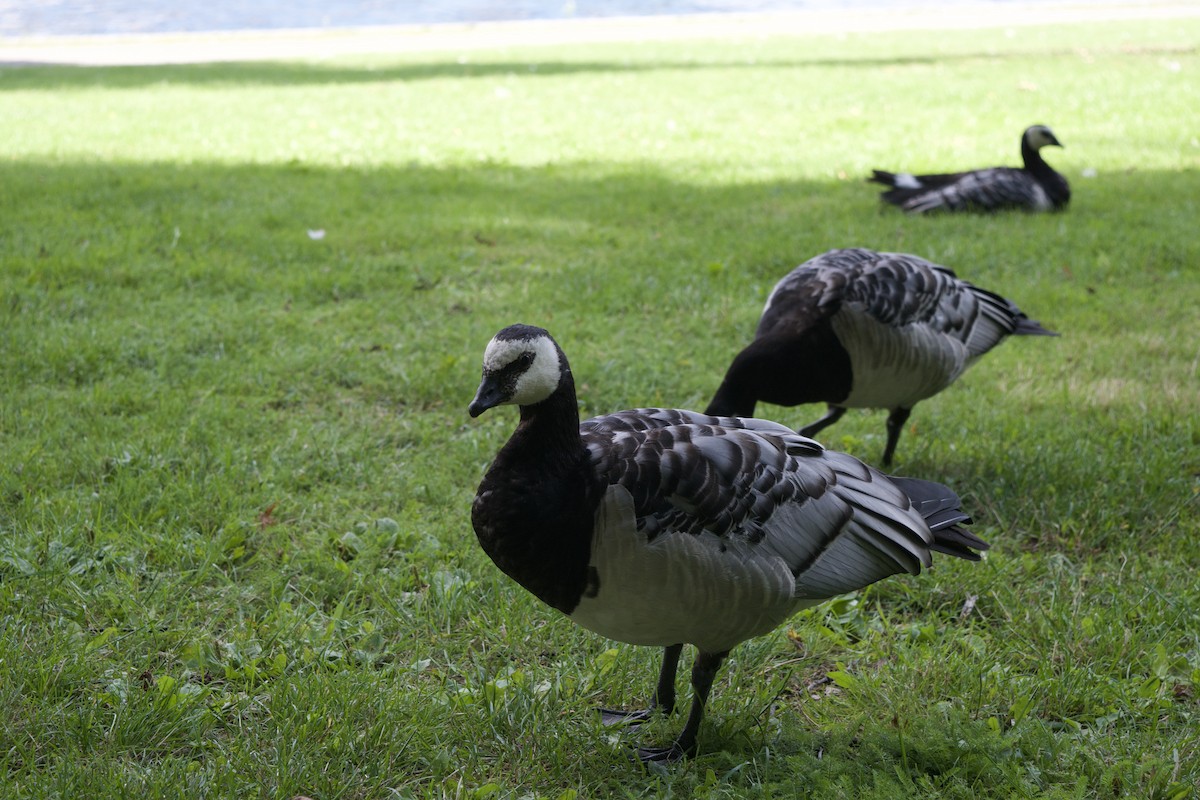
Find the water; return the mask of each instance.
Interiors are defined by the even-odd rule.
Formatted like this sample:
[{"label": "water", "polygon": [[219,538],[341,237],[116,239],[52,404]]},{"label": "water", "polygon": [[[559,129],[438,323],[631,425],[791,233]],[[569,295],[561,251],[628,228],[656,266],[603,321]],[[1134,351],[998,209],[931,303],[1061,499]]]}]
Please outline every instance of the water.
[{"label": "water", "polygon": [[[258,30],[293,28],[333,28],[384,25],[452,23],[705,13],[823,10],[937,6],[938,2],[915,0],[99,0],[0,0],[0,37]],[[980,5],[993,6],[1009,4],[1002,0],[984,0]]]}]

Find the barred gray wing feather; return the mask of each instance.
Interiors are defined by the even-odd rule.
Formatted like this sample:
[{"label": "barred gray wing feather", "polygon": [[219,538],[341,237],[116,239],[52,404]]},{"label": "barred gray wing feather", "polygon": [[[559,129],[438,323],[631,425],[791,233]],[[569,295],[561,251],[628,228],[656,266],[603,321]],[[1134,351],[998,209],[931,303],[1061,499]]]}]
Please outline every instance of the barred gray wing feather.
[{"label": "barred gray wing feather", "polygon": [[[597,418],[584,424],[582,432],[598,479],[622,487],[632,498],[636,525],[650,543],[660,536],[716,535],[744,557],[782,560],[795,578],[796,598],[820,598],[854,590],[899,571],[914,573],[928,563],[931,534],[903,492],[878,472],[847,455],[826,451],[814,442],[774,423],[650,409]],[[689,420],[666,425],[669,419]]]},{"label": "barred gray wing feather", "polygon": [[1013,302],[997,294],[965,283],[969,288],[971,297],[976,307],[976,312],[971,317],[971,323],[966,329],[965,343],[972,359],[977,358],[994,347],[1007,336],[1015,333],[1019,321],[1026,317]]},{"label": "barred gray wing feather", "polygon": [[639,408],[621,411],[585,420],[580,426],[581,434],[593,433],[601,435],[611,435],[622,432],[641,432],[680,425],[696,425],[702,427],[723,426],[742,429],[785,434],[792,433],[791,429],[778,423],[758,418],[720,417],[682,409]]},{"label": "barred gray wing feather", "polygon": [[874,255],[870,251],[858,249],[833,250],[809,260],[791,271],[776,283],[768,297],[756,330],[756,338],[790,329],[797,332],[807,330],[839,310],[849,286],[860,275],[862,264]]},{"label": "barred gray wing feather", "polygon": [[912,255],[896,253],[879,253],[874,268],[859,275],[847,295],[846,302],[859,306],[877,320],[894,327],[916,324],[927,326],[930,331],[953,337],[963,342],[970,359],[977,358],[1014,332],[1023,314],[1010,300],[958,278],[952,270]]},{"label": "barred gray wing feather", "polygon": [[991,210],[1005,208],[1020,208],[1045,209],[1051,205],[1048,195],[1036,180],[1027,171],[1009,167],[997,167],[965,173],[958,180],[944,185],[933,187],[906,200],[902,206],[906,211],[918,213],[940,210],[958,211],[972,209]]},{"label": "barred gray wing feather", "polygon": [[847,248],[829,251],[811,259],[790,272],[776,284],[767,300],[756,334],[759,338],[779,328],[791,326],[801,330],[809,328],[819,319],[835,314],[847,303],[855,304],[881,322],[897,327],[912,323],[928,321],[937,311],[942,294],[957,282],[953,272],[914,256],[894,253],[883,253],[861,248]]},{"label": "barred gray wing feather", "polygon": [[960,308],[963,299],[960,295],[964,283],[957,278],[953,271],[912,255],[896,253],[875,253],[871,268],[858,274],[847,293],[846,302],[855,304],[877,320],[894,327],[916,324],[931,324],[949,330],[962,325]]}]

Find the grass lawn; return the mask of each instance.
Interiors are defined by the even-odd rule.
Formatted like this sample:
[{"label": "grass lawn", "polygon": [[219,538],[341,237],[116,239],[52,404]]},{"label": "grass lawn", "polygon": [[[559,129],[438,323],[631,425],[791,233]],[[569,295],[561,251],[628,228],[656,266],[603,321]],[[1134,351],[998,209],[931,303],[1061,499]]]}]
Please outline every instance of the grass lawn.
[{"label": "grass lawn", "polygon": [[[1187,798],[1200,782],[1200,138],[1200,19],[964,31],[585,45],[281,62],[130,68],[33,67],[0,70],[0,752],[0,797],[438,797]],[[695,760],[649,772],[628,758],[633,740],[666,741],[682,720],[657,721],[634,737],[601,730],[594,706],[643,703],[656,675],[658,653],[602,640],[544,607],[501,575],[478,548],[468,518],[476,483],[515,423],[512,409],[467,419],[484,345],[497,329],[516,320],[548,327],[571,357],[585,416],[643,404],[702,408],[752,329],[772,283],[809,256],[845,245],[917,253],[1009,297],[1062,338],[1008,341],[943,394],[915,408],[893,470],[955,486],[994,548],[980,565],[950,561],[798,615],[774,634],[740,646],[720,674]],[[1017,162],[1019,133],[1033,122],[1049,123],[1067,148],[1045,153],[1073,184],[1074,200],[1064,215],[908,218],[878,204],[871,167],[935,171]],[[852,412],[822,437],[826,444],[877,462],[884,440],[883,412]],[[760,406],[759,415],[800,426],[824,409]]]}]

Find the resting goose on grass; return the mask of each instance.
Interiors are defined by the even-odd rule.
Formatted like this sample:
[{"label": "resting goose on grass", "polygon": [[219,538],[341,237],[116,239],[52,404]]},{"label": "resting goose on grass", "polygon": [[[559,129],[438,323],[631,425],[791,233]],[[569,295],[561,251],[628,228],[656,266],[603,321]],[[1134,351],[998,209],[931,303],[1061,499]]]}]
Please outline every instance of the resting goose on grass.
[{"label": "resting goose on grass", "polygon": [[643,722],[656,708],[670,714],[675,704],[675,676],[683,644],[693,644],[699,650],[692,671],[693,703],[683,730],[669,747],[639,749],[643,761],[668,761],[695,753],[698,726],[716,673],[731,647],[774,629],[796,611],[903,571],[916,575],[936,551],[975,561],[987,544],[959,526],[970,522],[953,491],[933,482],[889,477],[845,454],[833,452],[783,426],[764,420],[714,417],[683,410],[641,409],[595,417],[580,424],[574,382],[565,354],[544,329],[515,324],[500,331],[485,348],[482,381],[468,411],[473,418],[498,405],[518,404],[521,420],[481,481],[472,509],[472,522],[482,547],[502,571],[546,603],[595,633],[632,644],[664,647],[664,659],[651,708],[640,712],[602,711],[604,721]]},{"label": "resting goose on grass", "polygon": [[1062,210],[1069,202],[1070,190],[1067,180],[1047,164],[1040,154],[1040,148],[1049,145],[1063,147],[1049,128],[1043,125],[1034,125],[1025,130],[1021,139],[1021,152],[1024,162],[1024,168],[997,167],[950,174],[916,175],[875,170],[868,180],[893,187],[881,194],[883,200],[911,213],[921,213],[937,211],[993,211],[1003,209],[1022,209],[1030,211]]},{"label": "resting goose on grass", "polygon": [[706,412],[715,415],[751,416],[758,401],[788,406],[821,401],[828,404],[828,415],[798,431],[810,437],[837,421],[848,408],[889,408],[883,464],[890,466],[901,431],[915,403],[939,392],[955,381],[973,362],[1010,335],[1057,335],[1027,317],[1009,300],[957,278],[951,270],[912,255],[857,249],[833,250],[805,262],[782,279],[770,293],[753,341],[735,357]]}]

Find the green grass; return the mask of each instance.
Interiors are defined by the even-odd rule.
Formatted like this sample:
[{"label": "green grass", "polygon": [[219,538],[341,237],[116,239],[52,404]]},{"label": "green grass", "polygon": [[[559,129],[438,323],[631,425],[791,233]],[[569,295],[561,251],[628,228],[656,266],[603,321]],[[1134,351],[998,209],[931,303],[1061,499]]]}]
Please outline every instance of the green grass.
[{"label": "green grass", "polygon": [[[0,70],[0,750],[0,795],[7,797],[741,797],[1191,797],[1200,778],[1200,424],[1200,236],[1198,20],[985,30],[584,46],[262,64]],[[467,514],[476,483],[515,422],[512,411],[466,418],[486,340],[517,320],[548,326],[572,358],[585,415],[640,405],[703,406],[754,325],[770,285],[801,260],[840,245],[904,250],[929,257],[1012,299],[1063,337],[1008,342],[911,417],[895,471],[945,481],[961,492],[993,550],[981,565],[947,562],[800,615],[773,635],[740,646],[719,678],[696,760],[649,774],[627,757],[630,740],[601,731],[593,706],[642,702],[650,691],[658,656],[580,631],[503,578],[477,548]],[[1075,187],[1065,215],[911,219],[881,208],[863,177],[873,166],[939,170],[1016,161],[1019,132],[1034,121],[1051,124],[1067,148],[1047,154]],[[883,413],[851,413],[823,439],[873,462],[883,447]],[[760,414],[799,426],[822,410],[762,407]],[[654,722],[644,736],[665,741],[682,722]]]}]

